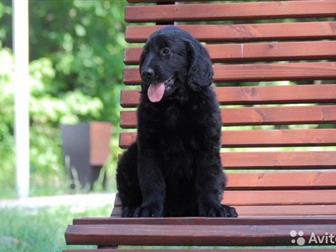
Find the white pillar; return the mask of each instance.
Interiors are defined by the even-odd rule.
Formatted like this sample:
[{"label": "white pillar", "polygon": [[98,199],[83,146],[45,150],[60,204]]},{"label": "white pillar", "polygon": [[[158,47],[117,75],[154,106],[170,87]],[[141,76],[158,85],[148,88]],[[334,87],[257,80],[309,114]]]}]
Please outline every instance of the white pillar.
[{"label": "white pillar", "polygon": [[20,198],[25,198],[29,196],[29,171],[30,167],[29,148],[29,71],[29,35],[28,28],[29,24],[28,15],[28,0],[13,0],[13,41],[15,68],[14,74],[15,96],[15,140],[16,162],[16,177],[17,193]]}]

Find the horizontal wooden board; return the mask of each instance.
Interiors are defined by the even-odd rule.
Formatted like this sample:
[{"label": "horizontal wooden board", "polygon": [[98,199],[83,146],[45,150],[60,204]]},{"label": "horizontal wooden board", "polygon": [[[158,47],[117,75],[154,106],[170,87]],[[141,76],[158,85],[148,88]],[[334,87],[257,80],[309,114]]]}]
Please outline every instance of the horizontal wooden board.
[{"label": "horizontal wooden board", "polygon": [[221,152],[221,161],[224,169],[332,169],[336,168],[336,151],[291,151],[289,152]]},{"label": "horizontal wooden board", "polygon": [[266,125],[273,124],[271,125],[284,124],[315,124],[332,123],[336,122],[336,106],[299,106],[293,107],[260,107],[238,108],[229,108],[221,109],[221,116],[224,126],[249,125]]},{"label": "horizontal wooden board", "polygon": [[222,201],[223,204],[238,206],[239,205],[304,205],[311,205],[332,204],[336,204],[336,190],[289,190],[285,191],[281,190],[267,190],[263,191],[227,191],[224,193],[224,197]]},{"label": "horizontal wooden board", "polygon": [[122,224],[130,224],[134,225],[138,224],[161,225],[161,224],[168,225],[230,225],[234,224],[241,225],[266,225],[273,224],[271,225],[284,224],[336,224],[336,217],[331,217],[321,216],[317,217],[311,216],[312,217],[305,216],[295,217],[291,216],[273,217],[268,216],[262,217],[247,217],[243,216],[238,218],[222,218],[200,217],[178,217],[160,218],[156,217],[144,218],[107,218],[105,217],[77,218],[73,220],[73,225],[94,225],[103,224],[107,225]]},{"label": "horizontal wooden board", "polygon": [[[336,145],[336,129],[303,129],[301,130],[253,130],[225,131],[222,135],[221,142],[223,147],[265,147],[288,146],[331,146]],[[136,140],[136,133],[128,132],[124,132],[120,134],[119,143],[120,147],[123,148],[127,147]]]},{"label": "horizontal wooden board", "polygon": [[66,232],[66,240],[67,244],[89,244],[112,245],[192,245],[196,246],[209,245],[281,245],[292,245],[289,233],[292,230],[302,230],[304,233],[303,237],[308,240],[312,231],[317,235],[325,236],[325,232],[333,233],[335,229],[335,224],[323,224],[307,225],[303,224],[267,225],[163,225],[144,225],[136,224],[120,225],[116,224],[114,225],[69,225]]},{"label": "horizontal wooden board", "polygon": [[[332,171],[320,171],[316,172],[257,172],[253,173],[249,172],[233,173],[226,173],[227,181],[227,190],[251,190],[274,189],[313,189],[322,188],[329,189],[336,188],[336,172]],[[336,169],[336,163],[335,166]]]},{"label": "horizontal wooden board", "polygon": [[[259,190],[229,190],[225,191],[223,196],[222,203],[227,205],[240,206],[254,206],[279,205],[332,205],[336,204],[336,190],[329,189],[295,190],[265,190],[261,189]],[[118,200],[116,200],[116,204],[118,205]]]},{"label": "horizontal wooden board", "polygon": [[[336,217],[336,205],[276,205],[274,206],[268,205],[266,206],[235,206],[236,209],[240,217],[249,217],[249,216],[265,218],[267,216],[272,217],[295,216],[295,218],[299,218],[303,216],[310,217],[315,216],[319,216]],[[112,217],[121,217],[121,206],[114,206]]]},{"label": "horizontal wooden board", "polygon": [[[315,62],[313,63],[292,63],[270,64],[214,64],[213,68],[214,70],[214,76],[213,78],[215,82],[229,82],[252,81],[263,81],[286,80],[299,80],[332,79],[336,78],[336,62]],[[130,85],[139,84],[141,80],[139,72],[137,68],[129,68],[124,70],[124,83]]]},{"label": "horizontal wooden board", "polygon": [[222,201],[223,204],[235,206],[260,206],[283,205],[336,205],[336,200],[335,196],[336,194],[336,190],[326,189],[312,190],[229,190],[225,191]]},{"label": "horizontal wooden board", "polygon": [[[296,23],[278,23],[256,24],[246,24],[224,25],[179,25],[180,28],[190,33],[192,36],[201,41],[210,42],[215,42],[222,41],[228,42],[233,41],[237,42],[252,41],[287,40],[321,39],[329,39],[336,38],[336,22],[300,22]],[[164,26],[127,26],[125,34],[125,38],[127,42],[145,42],[150,35],[151,34]]]},{"label": "horizontal wooden board", "polygon": [[255,147],[278,146],[331,146],[336,144],[336,129],[305,129],[301,130],[256,130],[234,131],[229,131],[223,132],[221,141],[223,147]]},{"label": "horizontal wooden board", "polygon": [[[228,44],[210,44],[206,45],[210,57],[213,62],[243,62],[256,61],[295,60],[332,59],[336,57],[336,41],[310,41],[308,42],[290,42],[250,43]],[[142,48],[129,48],[125,50],[124,62],[127,64],[138,64],[140,56],[142,52]]]},{"label": "horizontal wooden board", "polygon": [[[290,107],[259,107],[237,108],[225,108],[221,109],[221,117],[223,126],[232,126],[255,125],[278,125],[301,124],[311,124],[336,123],[336,106],[292,106]],[[122,111],[120,115],[120,124],[122,128],[137,128],[137,116],[135,111]]]},{"label": "horizontal wooden board", "polygon": [[245,3],[213,3],[191,4],[165,5],[130,6],[126,8],[125,16],[126,22],[144,22],[189,21],[200,21],[223,20],[235,20],[282,18],[302,18],[307,17],[311,18],[328,17],[335,17],[336,9],[336,2],[333,0],[318,0],[314,1],[288,1],[270,2],[272,1]]},{"label": "horizontal wooden board", "polygon": [[[282,86],[272,86],[266,87],[260,86],[238,87],[219,87],[215,88],[216,95],[218,100],[221,105],[236,105],[253,104],[296,103],[308,103],[317,102],[321,103],[328,102],[336,102],[336,84],[324,84],[322,85],[304,85]],[[121,105],[124,107],[136,107],[139,102],[140,95],[139,91],[131,90],[125,90],[121,92]]]}]

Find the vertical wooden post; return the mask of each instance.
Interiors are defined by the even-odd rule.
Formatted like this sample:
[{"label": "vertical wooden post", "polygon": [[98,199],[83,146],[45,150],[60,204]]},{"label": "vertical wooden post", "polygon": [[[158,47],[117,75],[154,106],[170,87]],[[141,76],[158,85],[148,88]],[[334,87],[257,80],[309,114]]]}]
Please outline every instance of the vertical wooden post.
[{"label": "vertical wooden post", "polygon": [[29,171],[30,167],[29,150],[29,68],[29,37],[28,28],[29,24],[28,15],[28,0],[13,0],[13,22],[14,28],[13,37],[13,41],[15,68],[14,74],[15,96],[15,141],[16,163],[16,179],[17,191],[19,198],[24,198],[29,196]]}]

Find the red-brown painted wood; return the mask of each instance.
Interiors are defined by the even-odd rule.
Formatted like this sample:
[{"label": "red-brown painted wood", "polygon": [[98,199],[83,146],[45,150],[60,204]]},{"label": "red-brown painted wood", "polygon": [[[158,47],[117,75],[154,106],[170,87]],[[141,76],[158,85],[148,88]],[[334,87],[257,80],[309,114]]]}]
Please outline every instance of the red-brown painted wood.
[{"label": "red-brown painted wood", "polygon": [[[336,190],[330,189],[316,190],[318,189],[310,190],[278,190],[229,190],[225,191],[222,201],[223,204],[231,205],[236,206],[254,206],[287,205],[336,205]],[[120,200],[116,199],[115,203],[117,206],[121,204]]]},{"label": "red-brown painted wood", "polygon": [[[300,130],[251,130],[223,131],[221,141],[223,147],[265,147],[288,146],[331,146],[336,145],[336,129],[304,129]],[[124,132],[120,134],[119,143],[120,147],[124,148],[127,147],[136,140],[136,134],[131,132]]]},{"label": "red-brown painted wood", "polygon": [[268,190],[262,191],[227,191],[224,193],[224,197],[222,201],[223,204],[238,206],[241,205],[311,205],[336,204],[336,190],[289,190],[285,191],[281,190]]},{"label": "red-brown painted wood", "polygon": [[134,225],[116,225],[69,225],[66,232],[66,238],[67,244],[89,244],[112,245],[192,245],[196,246],[209,245],[251,245],[292,245],[291,241],[292,239],[289,234],[291,230],[302,230],[304,233],[303,237],[309,239],[310,233],[313,232],[317,235],[324,235],[326,232],[333,233],[335,229],[335,224],[325,224],[307,225],[303,224],[287,225],[196,225],[142,225],[138,224]]},{"label": "red-brown painted wood", "polygon": [[318,171],[316,172],[254,172],[228,173],[226,174],[227,180],[227,190],[250,190],[289,189],[316,189],[321,188],[328,189],[332,189],[336,188],[336,172],[332,171]]},{"label": "red-brown painted wood", "polygon": [[[287,60],[329,59],[336,58],[336,41],[310,41],[308,42],[281,42],[259,43],[222,44],[210,44],[206,45],[210,57],[213,62],[233,62],[256,61],[264,60],[264,61]],[[127,64],[138,64],[140,56],[142,52],[142,48],[129,48],[125,50],[124,62]]]},{"label": "red-brown painted wood", "polygon": [[73,220],[73,225],[92,225],[103,224],[107,225],[120,224],[130,224],[134,225],[138,224],[161,225],[161,224],[168,225],[230,225],[234,224],[241,225],[264,225],[291,224],[336,224],[336,216],[321,216],[317,217],[299,216],[281,216],[273,217],[267,216],[265,217],[250,217],[228,218],[191,217],[177,217],[159,218],[155,217],[145,218],[108,218],[104,217],[88,218],[78,218]]},{"label": "red-brown painted wood", "polygon": [[292,169],[336,169],[336,151],[298,151],[276,152],[221,152],[221,159],[224,169]]},{"label": "red-brown painted wood", "polygon": [[258,130],[224,131],[222,134],[222,147],[252,147],[287,146],[332,146],[336,144],[336,129],[304,129],[302,130]]},{"label": "red-brown painted wood", "polygon": [[167,5],[127,6],[125,14],[125,18],[127,22],[151,22],[174,21],[200,21],[223,20],[259,19],[282,18],[300,18],[307,17],[311,18],[328,17],[334,17],[336,12],[336,2],[333,0],[319,0],[317,1],[288,1],[270,2],[234,3],[213,3],[191,4]]},{"label": "red-brown painted wood", "polygon": [[[180,28],[189,32],[192,36],[201,41],[217,42],[222,41],[228,42],[232,41],[239,42],[249,41],[290,40],[319,39],[331,39],[336,37],[336,22],[299,22],[297,23],[277,23],[255,24],[244,24],[222,25],[179,25]],[[151,33],[163,27],[161,26],[128,26],[125,33],[125,38],[127,42],[145,42]]]},{"label": "red-brown painted wood", "polygon": [[[278,125],[301,124],[313,124],[336,123],[336,106],[292,106],[290,107],[259,107],[237,108],[225,108],[221,109],[221,117],[223,126],[232,126],[255,125]],[[135,111],[122,111],[120,115],[120,124],[122,128],[137,128],[137,116]]]},{"label": "red-brown painted wood", "polygon": [[[284,80],[303,80],[326,79],[331,79],[336,78],[336,63],[332,62],[316,62],[312,63],[292,63],[270,64],[216,64],[213,66],[214,72],[214,76],[213,78],[215,82],[249,81],[261,81]],[[136,68],[129,68],[124,70],[124,83],[130,85],[139,84],[141,80],[138,69]]]},{"label": "red-brown painted wood", "polygon": [[[336,102],[336,84],[324,84],[322,85],[303,85],[281,86],[260,86],[238,87],[216,87],[215,90],[218,101],[222,105],[237,105],[252,104],[297,103],[323,103]],[[121,105],[124,107],[136,107],[138,104],[140,95],[139,91],[131,90],[125,90],[121,92]]]},{"label": "red-brown painted wood", "polygon": [[[315,216],[326,216],[327,218],[336,216],[336,205],[272,205],[264,205],[262,206],[234,206],[239,214],[240,217],[249,216],[257,217],[261,218],[272,217],[295,216],[293,217],[298,218],[305,216],[308,218],[311,218]],[[114,206],[112,217],[121,217],[121,206]]]}]

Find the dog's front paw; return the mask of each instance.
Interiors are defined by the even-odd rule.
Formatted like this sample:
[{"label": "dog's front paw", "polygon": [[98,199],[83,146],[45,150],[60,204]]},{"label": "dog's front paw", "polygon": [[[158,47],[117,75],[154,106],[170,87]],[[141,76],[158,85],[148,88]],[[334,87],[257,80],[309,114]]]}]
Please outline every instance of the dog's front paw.
[{"label": "dog's front paw", "polygon": [[134,217],[162,217],[163,215],[163,211],[159,208],[153,205],[143,205],[135,209],[134,213]]},{"label": "dog's front paw", "polygon": [[225,212],[226,212],[226,216],[224,217],[238,217],[238,213],[235,208],[227,205],[221,205]]},{"label": "dog's front paw", "polygon": [[122,210],[122,217],[133,217],[134,215],[134,213],[136,209],[135,207],[123,207]]},{"label": "dog's front paw", "polygon": [[238,214],[235,209],[235,208],[225,205],[223,205],[214,203],[212,204],[208,204],[204,206],[200,207],[199,211],[199,215],[201,216],[212,217],[237,217],[238,215]]}]

